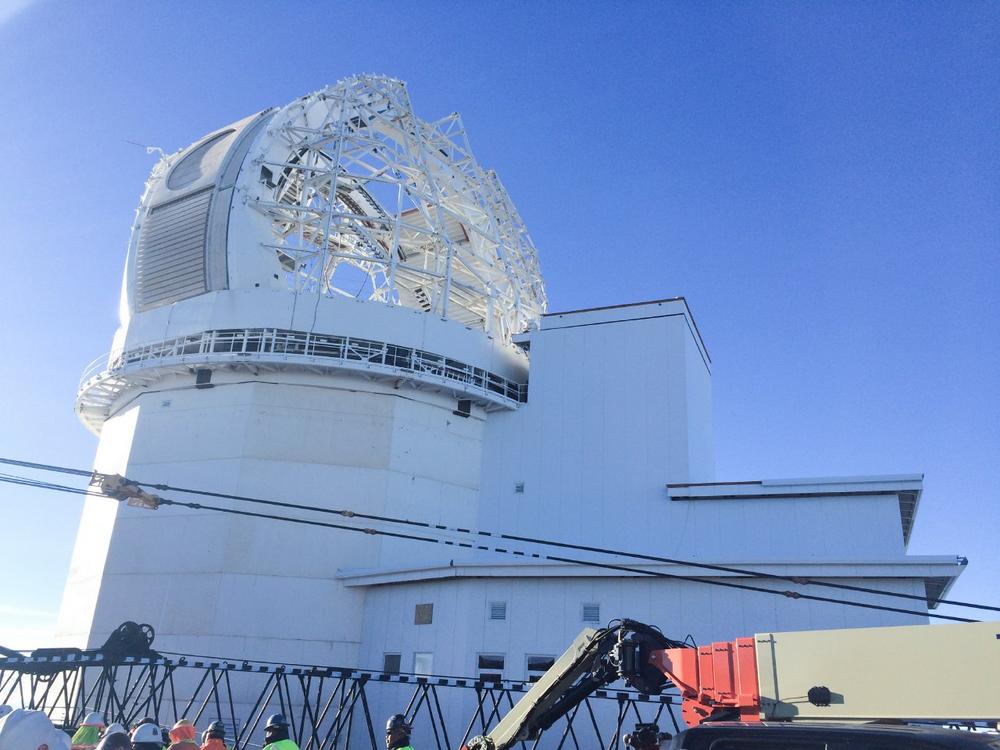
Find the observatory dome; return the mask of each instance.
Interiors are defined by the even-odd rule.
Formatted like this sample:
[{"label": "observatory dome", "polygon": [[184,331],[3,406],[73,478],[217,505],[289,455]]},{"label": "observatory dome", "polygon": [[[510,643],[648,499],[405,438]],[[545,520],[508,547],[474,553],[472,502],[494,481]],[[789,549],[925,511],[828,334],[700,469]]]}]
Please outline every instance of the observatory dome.
[{"label": "observatory dome", "polygon": [[526,399],[528,357],[512,337],[538,327],[547,303],[534,245],[498,175],[480,166],[472,154],[462,121],[455,113],[429,123],[415,116],[403,81],[362,74],[275,108],[267,109],[219,129],[159,161],[147,181],[132,229],[120,308],[121,323],[111,353],[98,358],[84,373],[76,406],[81,419],[94,432],[135,393],[197,375],[199,388],[216,376],[277,371],[360,377],[436,391],[490,408],[515,408]]},{"label": "observatory dome", "polygon": [[122,318],[215,290],[265,288],[343,297],[411,308],[480,329],[502,341],[536,326],[547,304],[535,248],[498,175],[481,167],[473,157],[462,121],[456,113],[429,123],[415,116],[403,81],[369,75],[352,77],[279,108],[265,110],[206,135],[188,147],[166,157],[154,168],[140,205],[130,247]]}]

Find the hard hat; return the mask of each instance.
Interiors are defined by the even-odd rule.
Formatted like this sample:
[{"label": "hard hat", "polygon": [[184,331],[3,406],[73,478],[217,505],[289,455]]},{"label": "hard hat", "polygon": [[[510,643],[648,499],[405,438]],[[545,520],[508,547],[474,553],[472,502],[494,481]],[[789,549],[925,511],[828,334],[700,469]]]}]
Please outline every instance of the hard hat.
[{"label": "hard hat", "polygon": [[43,712],[23,709],[14,709],[3,717],[0,721],[0,748],[24,748],[28,750],[34,750],[41,746],[56,745],[60,734],[67,739],[66,735],[55,729],[49,719]]},{"label": "hard hat", "polygon": [[403,714],[395,714],[389,718],[386,725],[386,734],[396,730],[401,730],[408,734],[411,730],[411,726]]},{"label": "hard hat", "polygon": [[109,735],[118,733],[123,734],[127,733],[124,727],[121,723],[115,722],[109,725],[108,725],[104,733],[105,737]]},{"label": "hard hat", "polygon": [[206,736],[211,737],[224,738],[225,732],[225,726],[221,721],[216,720],[211,723],[206,731]]},{"label": "hard hat", "polygon": [[275,728],[287,728],[288,724],[283,715],[279,713],[270,716],[267,721],[265,729],[274,727]]},{"label": "hard hat", "polygon": [[162,736],[160,727],[154,724],[141,724],[134,729],[131,736],[131,742],[135,744],[147,743],[162,744]]},{"label": "hard hat", "polygon": [[0,718],[10,713],[13,709],[9,705],[3,704],[0,707]]},{"label": "hard hat", "polygon": [[87,714],[81,725],[86,726],[105,726],[104,716],[100,712],[94,711]]},{"label": "hard hat", "polygon": [[192,722],[186,719],[179,719],[175,724],[172,729],[177,729],[183,727],[193,727],[194,725]]}]

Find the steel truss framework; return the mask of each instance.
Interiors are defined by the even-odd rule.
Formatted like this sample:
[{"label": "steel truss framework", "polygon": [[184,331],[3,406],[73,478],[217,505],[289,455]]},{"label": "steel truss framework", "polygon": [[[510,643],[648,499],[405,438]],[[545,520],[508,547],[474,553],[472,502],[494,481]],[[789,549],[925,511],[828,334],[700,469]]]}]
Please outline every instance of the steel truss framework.
[{"label": "steel truss framework", "polygon": [[[107,720],[130,726],[147,715],[164,725],[184,716],[201,728],[217,718],[230,728],[233,750],[259,746],[267,716],[280,711],[290,722],[292,736],[303,750],[327,750],[355,747],[365,750],[382,750],[382,716],[373,716],[372,704],[390,700],[395,712],[404,707],[422,746],[441,750],[457,750],[472,737],[487,732],[531,685],[512,681],[488,682],[472,679],[403,675],[330,667],[293,667],[247,662],[127,658],[121,663],[105,664],[101,658],[0,658],[0,702],[45,711],[57,726],[74,729],[89,710],[101,711]],[[638,722],[657,722],[665,731],[680,731],[674,708],[679,703],[676,695],[646,696],[630,691],[598,691],[551,727],[541,739],[521,744],[523,750],[531,750],[541,744],[555,750],[619,750],[622,733]],[[441,695],[447,691],[461,691],[469,711],[463,716],[446,716]]]},{"label": "steel truss framework", "polygon": [[459,114],[452,114],[431,123],[414,115],[405,84],[395,79],[366,75],[350,78],[291,103],[273,115],[265,135],[250,153],[251,181],[246,186],[246,204],[270,219],[271,236],[261,243],[275,251],[293,289],[379,301],[420,309],[484,330],[509,342],[510,336],[536,326],[547,304],[535,248],[519,215],[495,173],[482,168],[474,158]]}]

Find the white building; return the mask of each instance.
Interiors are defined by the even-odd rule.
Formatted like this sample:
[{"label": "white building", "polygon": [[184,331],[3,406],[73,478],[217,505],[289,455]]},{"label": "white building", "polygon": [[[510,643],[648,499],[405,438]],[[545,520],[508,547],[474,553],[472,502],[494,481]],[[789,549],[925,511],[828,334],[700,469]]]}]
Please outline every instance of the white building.
[{"label": "white building", "polygon": [[[715,483],[711,425],[711,360],[683,298],[545,315],[546,299],[533,246],[499,180],[474,162],[457,114],[429,124],[414,117],[401,82],[361,76],[223,128],[164,160],[153,171],[133,225],[114,349],[85,374],[76,406],[83,422],[100,437],[94,469],[144,481],[625,550],[683,561],[724,565],[918,595],[924,602],[806,586],[804,592],[926,612],[962,571],[955,556],[915,557],[905,551],[921,493],[920,475]],[[584,566],[176,507],[149,511],[90,498],[82,520],[60,618],[62,640],[95,647],[124,619],[153,624],[159,650],[268,660],[461,675],[490,672],[521,680],[562,650],[582,626],[625,616],[657,624],[673,638],[726,639],[761,631],[911,623],[927,618]],[[510,542],[509,548],[787,590],[793,585],[673,563],[640,561]],[[169,497],[257,511],[241,501],[164,492]],[[364,526],[363,522],[287,509],[285,515]]]}]

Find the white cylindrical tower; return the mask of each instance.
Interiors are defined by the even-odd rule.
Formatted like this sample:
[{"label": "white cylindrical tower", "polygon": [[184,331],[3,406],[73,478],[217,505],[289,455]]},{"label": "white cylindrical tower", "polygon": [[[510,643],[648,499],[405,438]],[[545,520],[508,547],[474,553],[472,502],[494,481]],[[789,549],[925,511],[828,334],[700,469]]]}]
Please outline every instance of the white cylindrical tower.
[{"label": "white cylindrical tower", "polygon": [[[113,351],[85,372],[77,402],[78,416],[100,439],[94,468],[141,481],[470,525],[477,512],[483,422],[490,411],[517,409],[526,397],[527,355],[510,339],[537,325],[546,301],[534,248],[501,182],[475,162],[457,114],[429,123],[414,116],[402,81],[362,75],[224,127],[159,162],[148,181],[132,231]],[[125,619],[151,623],[161,650],[295,662],[353,664],[361,637],[363,594],[335,579],[337,569],[407,564],[441,555],[434,548],[289,523],[169,507],[147,511],[90,498],[81,523],[58,627],[62,641],[93,648]],[[244,508],[236,502],[218,498],[210,504]]]}]

